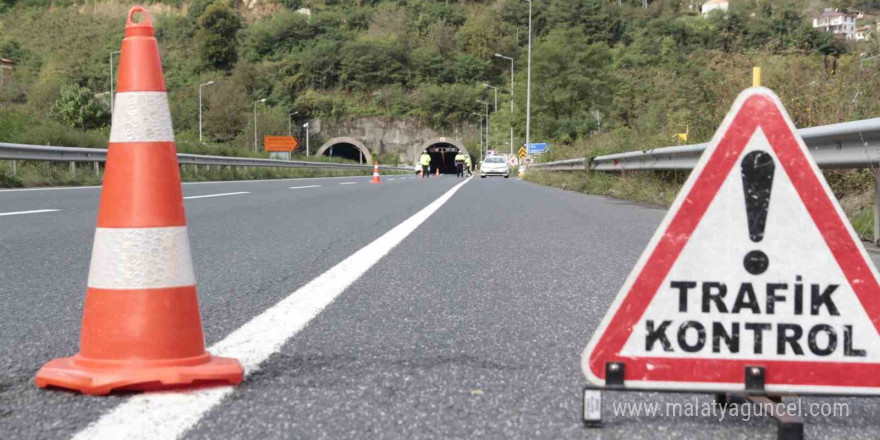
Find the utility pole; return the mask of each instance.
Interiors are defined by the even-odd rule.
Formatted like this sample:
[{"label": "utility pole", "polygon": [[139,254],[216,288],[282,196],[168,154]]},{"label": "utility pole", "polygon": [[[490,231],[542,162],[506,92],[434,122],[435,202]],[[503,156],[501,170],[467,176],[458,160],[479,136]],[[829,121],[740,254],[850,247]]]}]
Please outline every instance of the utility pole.
[{"label": "utility pole", "polygon": [[309,143],[309,122],[306,122],[303,126],[304,129],[305,127],[306,137],[305,135],[306,141],[306,146],[307,156],[308,158],[310,154]]},{"label": "utility pole", "polygon": [[254,102],[254,152],[257,152],[258,144],[258,136],[257,131],[258,133],[257,127],[258,129],[257,120],[257,104],[261,102],[265,102],[267,98],[263,98],[265,99],[258,100]]},{"label": "utility pole", "polygon": [[532,42],[532,0],[528,0],[529,4],[528,31],[528,51],[527,74],[526,118],[526,140],[525,138],[526,147],[530,142],[530,119],[531,75]]},{"label": "utility pole", "polygon": [[509,60],[511,64],[510,75],[511,82],[510,87],[510,115],[510,154],[513,155],[514,153],[513,141],[514,135],[513,125],[514,103],[514,59],[501,54],[496,53],[495,56],[501,58]]}]

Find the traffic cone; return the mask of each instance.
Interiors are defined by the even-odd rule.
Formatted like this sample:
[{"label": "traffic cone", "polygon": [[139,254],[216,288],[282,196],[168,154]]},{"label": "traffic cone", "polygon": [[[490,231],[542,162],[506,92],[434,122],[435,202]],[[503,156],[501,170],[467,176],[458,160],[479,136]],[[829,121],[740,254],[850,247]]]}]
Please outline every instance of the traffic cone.
[{"label": "traffic cone", "polygon": [[[42,388],[54,386],[96,395],[108,394],[114,389],[149,390],[183,386],[206,382],[236,384],[243,380],[243,369],[238,360],[211,356],[205,348],[187,231],[175,143],[158,48],[150,18],[143,6],[135,6],[130,10],[121,51],[115,111],[113,117],[106,168],[89,273],[80,340],[80,352],[72,357],[51,360],[36,373],[36,385]],[[140,23],[133,23],[132,18],[138,11],[144,17]]]},{"label": "traffic cone", "polygon": [[438,178],[440,175],[439,165],[436,170],[436,174],[435,174]]},{"label": "traffic cone", "polygon": [[376,184],[380,184],[381,182],[380,178],[378,161],[374,161],[374,167],[373,178],[370,183]]}]

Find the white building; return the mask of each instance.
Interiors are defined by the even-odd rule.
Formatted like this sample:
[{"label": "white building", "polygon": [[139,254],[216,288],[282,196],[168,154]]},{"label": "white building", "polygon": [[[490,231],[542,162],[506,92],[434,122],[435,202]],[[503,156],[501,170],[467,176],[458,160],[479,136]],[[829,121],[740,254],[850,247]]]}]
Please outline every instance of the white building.
[{"label": "white building", "polygon": [[872,33],[871,26],[863,26],[858,28],[857,28],[853,34],[853,40],[860,41],[865,41],[870,39]]},{"label": "white building", "polygon": [[829,33],[844,35],[846,39],[853,39],[856,29],[856,14],[850,14],[829,9],[826,9],[821,15],[813,19],[813,27]]},{"label": "white building", "polygon": [[718,10],[724,12],[728,11],[729,7],[729,0],[708,0],[701,6],[701,11],[704,16],[708,15],[711,11]]}]

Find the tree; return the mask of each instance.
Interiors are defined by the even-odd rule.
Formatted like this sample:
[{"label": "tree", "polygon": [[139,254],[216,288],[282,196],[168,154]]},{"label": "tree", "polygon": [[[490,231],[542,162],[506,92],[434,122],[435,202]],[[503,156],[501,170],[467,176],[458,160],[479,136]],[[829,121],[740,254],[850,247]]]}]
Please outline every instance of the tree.
[{"label": "tree", "polygon": [[76,85],[63,88],[60,98],[53,105],[52,111],[61,121],[72,127],[87,130],[107,126],[110,121],[109,107],[103,101],[96,99],[94,94],[90,89],[81,87]]},{"label": "tree", "polygon": [[236,36],[242,25],[239,15],[229,7],[220,3],[214,3],[208,7],[198,20],[197,31],[195,36],[197,49],[201,57],[203,66],[207,68],[222,70],[228,70],[237,62]]}]

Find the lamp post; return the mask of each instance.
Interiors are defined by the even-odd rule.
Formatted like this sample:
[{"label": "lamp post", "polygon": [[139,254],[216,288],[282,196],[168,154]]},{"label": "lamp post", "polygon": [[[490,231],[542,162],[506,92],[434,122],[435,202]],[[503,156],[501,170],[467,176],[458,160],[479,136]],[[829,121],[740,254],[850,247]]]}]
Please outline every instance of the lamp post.
[{"label": "lamp post", "polygon": [[292,120],[293,116],[298,114],[298,111],[291,113],[287,116],[289,116],[288,127],[289,136],[293,137],[292,136]]},{"label": "lamp post", "polygon": [[511,81],[510,88],[510,110],[511,114],[510,127],[510,154],[513,155],[514,153],[513,140],[513,127],[514,99],[514,59],[511,57],[496,53],[495,56],[501,58],[509,60],[511,64],[510,77]]},{"label": "lamp post", "polygon": [[486,148],[487,152],[490,145],[490,139],[489,135],[490,131],[489,106],[489,103],[484,101],[478,100],[477,102],[484,105],[485,107],[486,129]]},{"label": "lamp post", "polygon": [[265,99],[258,100],[254,102],[254,152],[257,152],[258,142],[257,127],[257,104],[261,102],[265,102],[267,98],[263,98]]},{"label": "lamp post", "polygon": [[114,80],[113,69],[113,55],[121,53],[121,51],[111,51],[109,56],[110,84],[110,104],[111,122],[113,117],[114,109],[114,101],[113,84]]},{"label": "lamp post", "polygon": [[526,140],[525,138],[526,147],[530,142],[530,103],[531,73],[532,39],[532,0],[527,0],[529,4],[528,31],[528,52],[527,75],[526,118]]},{"label": "lamp post", "polygon": [[199,85],[199,138],[200,144],[203,140],[202,119],[202,87],[214,84],[214,81],[210,81]]},{"label": "lamp post", "polygon": [[306,130],[306,137],[305,135],[306,141],[306,146],[307,156],[308,158],[310,154],[309,147],[309,122],[306,122],[303,126]]}]

